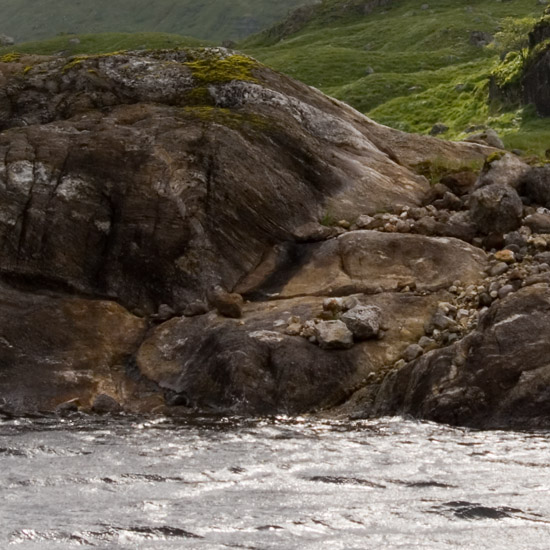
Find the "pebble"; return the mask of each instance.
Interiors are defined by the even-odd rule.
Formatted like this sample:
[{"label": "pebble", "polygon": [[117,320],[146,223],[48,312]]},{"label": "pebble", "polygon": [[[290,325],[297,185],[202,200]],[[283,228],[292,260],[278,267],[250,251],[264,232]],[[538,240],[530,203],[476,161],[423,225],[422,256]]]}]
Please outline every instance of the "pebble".
[{"label": "pebble", "polygon": [[424,351],[420,345],[416,344],[410,344],[406,349],[403,354],[403,358],[407,363],[414,360],[422,355]]},{"label": "pebble", "polygon": [[514,291],[514,287],[513,286],[508,284],[501,287],[498,292],[498,297],[502,299]]},{"label": "pebble", "polygon": [[490,275],[494,277],[498,276],[504,273],[508,270],[508,266],[509,265],[504,262],[500,262],[490,268]]},{"label": "pebble", "polygon": [[494,255],[494,257],[497,261],[502,262],[509,264],[513,263],[517,260],[513,251],[509,249],[498,250]]}]

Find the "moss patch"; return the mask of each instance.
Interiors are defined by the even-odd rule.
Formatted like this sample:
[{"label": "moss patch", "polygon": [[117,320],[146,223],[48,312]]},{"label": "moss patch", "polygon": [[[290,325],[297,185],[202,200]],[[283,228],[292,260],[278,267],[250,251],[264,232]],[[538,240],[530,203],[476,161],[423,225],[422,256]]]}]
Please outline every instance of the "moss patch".
[{"label": "moss patch", "polygon": [[218,55],[209,55],[204,51],[204,56],[192,61],[187,62],[186,66],[190,68],[193,76],[199,85],[206,85],[214,83],[221,83],[230,82],[236,80],[254,82],[258,81],[253,75],[252,70],[260,66],[255,60],[243,55],[230,55],[226,57],[222,57]]}]

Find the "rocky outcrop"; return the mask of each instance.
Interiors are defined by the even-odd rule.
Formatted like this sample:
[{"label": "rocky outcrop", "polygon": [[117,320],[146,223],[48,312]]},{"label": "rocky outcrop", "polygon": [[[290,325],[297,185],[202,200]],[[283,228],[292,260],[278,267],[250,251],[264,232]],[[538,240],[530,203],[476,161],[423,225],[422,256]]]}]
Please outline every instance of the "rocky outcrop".
[{"label": "rocky outcrop", "polygon": [[550,419],[550,331],[550,292],[546,284],[525,288],[506,298],[482,315],[478,328],[461,341],[443,349],[432,351],[387,377],[376,399],[373,414],[409,414],[441,422],[487,428],[548,426]]},{"label": "rocky outcrop", "polygon": [[[0,411],[7,413],[89,410],[105,415],[125,411],[177,414],[195,410],[245,414],[302,413],[322,410],[350,414],[404,412],[463,424],[465,416],[437,416],[432,405],[409,407],[404,380],[421,364],[430,377],[439,370],[430,358],[451,355],[465,343],[490,333],[490,321],[507,304],[528,303],[520,297],[546,288],[548,234],[532,232],[541,225],[537,177],[522,163],[514,181],[503,181],[498,174],[500,155],[488,160],[480,179],[466,166],[482,162],[494,150],[479,144],[446,142],[426,136],[412,136],[379,125],[342,104],[232,51],[217,49],[127,53],[69,59],[27,57],[0,64],[1,95],[0,100]],[[489,231],[472,209],[472,196],[495,185],[516,194],[513,226],[499,222],[509,214],[502,201],[493,203]],[[433,187],[418,171],[432,163],[451,166]],[[503,418],[495,388],[480,385],[488,404]],[[519,394],[528,395],[532,387],[524,384]],[[471,346],[482,358],[486,348]]]}]

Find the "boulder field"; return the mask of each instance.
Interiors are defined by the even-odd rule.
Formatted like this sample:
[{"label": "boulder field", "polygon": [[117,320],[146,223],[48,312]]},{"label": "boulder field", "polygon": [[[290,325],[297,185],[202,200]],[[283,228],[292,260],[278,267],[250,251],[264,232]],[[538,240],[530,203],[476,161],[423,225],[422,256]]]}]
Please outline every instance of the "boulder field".
[{"label": "boulder field", "polygon": [[186,414],[198,411],[225,414],[323,414],[359,417],[399,414],[476,427],[549,427],[550,269],[550,171],[479,143],[452,143],[426,136],[410,135],[377,124],[349,107],[237,53],[222,49],[129,52],[69,58],[8,55],[0,62],[0,410],[3,415],[77,411]]}]

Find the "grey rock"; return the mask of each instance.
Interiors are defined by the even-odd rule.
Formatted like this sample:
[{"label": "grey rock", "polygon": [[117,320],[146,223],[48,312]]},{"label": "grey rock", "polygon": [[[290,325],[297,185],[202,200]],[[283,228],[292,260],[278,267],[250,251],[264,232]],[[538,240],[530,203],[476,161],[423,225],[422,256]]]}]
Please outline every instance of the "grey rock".
[{"label": "grey rock", "polygon": [[498,293],[498,298],[503,299],[515,290],[513,285],[508,284],[499,288]]},{"label": "grey rock", "polygon": [[403,354],[403,359],[407,362],[413,361],[422,355],[424,352],[423,348],[418,344],[410,344],[405,350]]},{"label": "grey rock", "polygon": [[533,428],[550,423],[550,368],[548,364],[550,353],[549,329],[550,325],[550,289],[539,285],[522,289],[502,301],[496,301],[480,319],[478,328],[458,342],[425,355],[388,376],[383,383],[371,412],[376,415],[403,414],[445,423],[483,428]]},{"label": "grey rock", "polygon": [[195,300],[186,306],[183,312],[183,316],[191,317],[199,315],[202,315],[209,312],[208,305],[204,301],[200,300]]},{"label": "grey rock", "polygon": [[550,214],[535,213],[530,215],[525,218],[523,223],[533,231],[533,233],[543,233],[545,234],[550,233]]},{"label": "grey rock", "polygon": [[519,188],[522,177],[530,170],[530,167],[516,156],[510,153],[505,153],[500,156],[498,156],[489,162],[486,162],[481,172],[475,185],[475,189],[485,186],[495,184],[499,184],[508,185],[515,188]]},{"label": "grey rock", "polygon": [[449,128],[448,126],[442,123],[437,123],[432,126],[432,127],[429,133],[433,136],[439,135],[445,133]]},{"label": "grey rock", "polygon": [[342,315],[341,319],[352,333],[356,340],[364,340],[377,337],[379,333],[382,313],[380,309],[376,306],[363,306],[357,305]]},{"label": "grey rock", "polygon": [[470,34],[469,41],[471,45],[478,47],[485,47],[493,41],[493,37],[490,33],[483,31],[472,31]]},{"label": "grey rock", "polygon": [[334,320],[332,321],[321,321],[316,324],[316,336],[320,348],[328,350],[333,349],[350,349],[353,345],[353,333],[348,328],[345,323],[339,320]]},{"label": "grey rock", "polygon": [[526,197],[535,204],[550,208],[550,165],[544,165],[546,166],[532,167],[524,173],[518,182],[518,190],[521,195]]},{"label": "grey rock", "polygon": [[486,144],[486,145],[500,149],[504,149],[505,148],[504,144],[496,132],[493,129],[489,128],[481,132],[469,135],[465,140],[465,141],[469,142]]},{"label": "grey rock", "polygon": [[93,401],[91,409],[93,413],[100,414],[112,414],[121,412],[122,408],[116,399],[104,393],[97,395]]},{"label": "grey rock", "polygon": [[0,46],[10,46],[15,44],[15,41],[13,37],[8,36],[4,34],[0,34]]},{"label": "grey rock", "polygon": [[509,267],[505,262],[499,262],[497,263],[491,267],[489,272],[492,277],[497,277],[508,271]]},{"label": "grey rock", "polygon": [[494,183],[478,189],[472,193],[469,204],[470,208],[470,216],[478,231],[485,234],[494,233],[506,233],[518,228],[521,224],[523,212],[523,207],[522,202],[517,192],[511,187],[504,184]]}]

